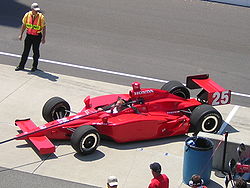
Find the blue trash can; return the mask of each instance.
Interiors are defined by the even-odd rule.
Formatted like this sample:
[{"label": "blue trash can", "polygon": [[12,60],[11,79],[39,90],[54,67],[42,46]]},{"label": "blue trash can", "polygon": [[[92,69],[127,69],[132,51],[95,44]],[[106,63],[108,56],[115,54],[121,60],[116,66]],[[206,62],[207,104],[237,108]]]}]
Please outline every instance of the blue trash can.
[{"label": "blue trash can", "polygon": [[214,145],[212,141],[206,138],[202,137],[189,137],[189,138],[185,140],[183,168],[183,179],[184,183],[188,185],[190,180],[191,180],[192,175],[196,174],[200,175],[203,180],[205,185],[209,183],[210,182],[210,178],[212,167],[212,159],[213,149]]}]

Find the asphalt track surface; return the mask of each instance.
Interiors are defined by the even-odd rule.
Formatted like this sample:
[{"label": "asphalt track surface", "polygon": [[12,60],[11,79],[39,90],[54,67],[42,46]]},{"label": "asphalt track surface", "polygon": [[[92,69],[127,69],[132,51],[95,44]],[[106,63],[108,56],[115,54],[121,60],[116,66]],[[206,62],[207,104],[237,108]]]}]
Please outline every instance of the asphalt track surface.
[{"label": "asphalt track surface", "polygon": [[63,180],[49,177],[32,174],[20,171],[13,170],[0,167],[0,176],[1,180],[0,185],[3,188],[11,188],[26,187],[26,188],[30,187],[43,188],[48,187],[46,188],[53,187],[68,188],[72,187],[77,188],[97,188],[97,187],[68,181]]},{"label": "asphalt track surface", "polygon": [[[72,1],[60,0],[42,0],[39,4],[46,14],[48,31],[46,44],[41,46],[41,55],[42,59],[101,69],[154,78],[161,80],[178,80],[184,82],[187,75],[207,73],[222,86],[235,92],[249,96],[250,92],[249,82],[250,78],[250,52],[250,19],[250,13],[248,8],[227,5],[196,0],[192,1],[174,0],[167,1],[159,0],[135,0],[131,1],[111,0],[76,0]],[[25,0],[16,1],[12,0],[2,0],[0,8],[0,52],[21,55],[24,43],[17,40],[20,29],[22,16],[29,8],[31,1]],[[39,68],[45,71],[119,84],[128,85],[136,79],[130,77],[99,72],[44,62],[40,62]],[[42,181],[47,182],[44,187],[50,187],[49,181],[56,183],[57,179],[38,176],[31,177],[16,171],[4,171],[5,175],[1,171],[0,175],[4,178],[13,177],[12,172],[17,178],[13,185],[8,184],[2,187],[19,187],[18,177],[24,177],[31,181],[36,177]],[[13,71],[19,60],[15,57],[0,55],[0,64],[13,65]],[[249,97],[242,97],[235,95],[231,103],[250,107]],[[136,80],[142,82],[144,87],[161,87],[162,83],[143,79]],[[65,187],[73,186],[74,182],[65,182]],[[30,67],[30,60],[26,67]],[[74,187],[81,186],[76,183]]]},{"label": "asphalt track surface", "polygon": [[[232,103],[244,106],[250,106],[249,96],[250,92],[249,82],[250,78],[249,72],[250,68],[250,49],[249,45],[250,41],[250,13],[248,8],[201,1],[194,1],[172,0],[168,1],[158,0],[154,1],[148,0],[124,1],[118,0],[81,0],[67,1],[55,0],[51,1],[47,0],[38,2],[46,15],[48,32],[46,44],[41,46],[41,58],[49,60],[113,71],[163,80],[178,80],[184,82],[187,75],[209,73],[211,77],[224,87],[240,94],[246,94],[247,98],[234,95]],[[20,55],[23,49],[23,43],[17,40],[20,29],[22,16],[28,10],[31,1],[25,0],[18,1],[10,0],[4,0],[0,8],[0,51]],[[41,62],[39,66],[42,70],[52,72],[125,85],[129,85],[135,78],[93,71]],[[135,80],[142,82],[145,87],[161,87],[162,83],[139,78]],[[17,66],[19,58],[1,57],[1,63]]]}]

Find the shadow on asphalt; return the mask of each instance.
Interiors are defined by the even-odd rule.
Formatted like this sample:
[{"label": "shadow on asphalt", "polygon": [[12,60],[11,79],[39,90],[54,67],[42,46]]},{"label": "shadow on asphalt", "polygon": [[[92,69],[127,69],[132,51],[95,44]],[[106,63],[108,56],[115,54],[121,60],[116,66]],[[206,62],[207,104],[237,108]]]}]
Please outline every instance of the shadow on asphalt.
[{"label": "shadow on asphalt", "polygon": [[38,150],[36,148],[29,140],[24,140],[28,143],[26,144],[17,145],[16,148],[21,148],[19,149],[31,147],[29,148],[31,149],[38,155],[41,160],[40,162],[45,160],[58,158],[59,157],[54,154],[55,153],[44,155],[39,154]]},{"label": "shadow on asphalt", "polygon": [[17,28],[21,27],[23,15],[30,10],[30,7],[18,2],[16,1],[18,0],[3,0],[5,1],[1,1],[0,12],[0,25]]},{"label": "shadow on asphalt", "polygon": [[250,5],[248,1],[239,1],[241,2],[235,1],[231,1],[225,2],[227,1],[213,0],[202,0],[205,1],[217,3],[219,3],[231,6],[237,6],[241,7],[250,8]]},{"label": "shadow on asphalt", "polygon": [[59,77],[47,72],[43,72],[45,71],[39,69],[36,71],[32,72],[29,70],[25,68],[25,69],[21,71],[28,73],[26,74],[30,75],[34,75],[41,78],[51,80],[49,81],[56,82],[59,78]]},{"label": "shadow on asphalt", "polygon": [[55,82],[57,81],[59,77],[47,72],[45,72],[41,70],[38,70],[34,72],[28,71],[27,70],[28,74],[37,76],[41,78],[51,80],[49,81]]},{"label": "shadow on asphalt", "polygon": [[113,141],[109,140],[102,140],[100,144],[108,147],[113,148],[120,150],[127,150],[134,149],[143,148],[160,145],[163,145],[175,142],[183,142],[189,137],[186,135],[180,135],[182,136],[177,136],[165,138],[153,140],[144,141],[140,141],[127,143],[117,143]]},{"label": "shadow on asphalt", "polygon": [[[138,149],[143,150],[143,148],[160,145],[164,145],[169,143],[180,142],[184,142],[188,136],[184,135],[180,135],[182,136],[176,136],[172,137],[153,140],[146,141],[142,141],[126,143],[120,144],[122,143],[117,143],[111,140],[101,140],[101,144],[110,148],[114,148],[118,150],[127,150]],[[61,155],[50,154],[48,155],[40,155],[37,150],[33,145],[33,144],[26,140],[27,144],[18,145],[17,148],[25,148],[30,147],[31,150],[32,148],[40,158],[42,160],[36,162],[38,163],[42,161],[47,160],[64,157],[65,156],[74,154],[75,158],[82,161],[92,161],[99,160],[105,157],[105,154],[97,149],[94,153],[87,155],[81,155],[75,152],[71,152]],[[53,144],[57,147],[61,145],[70,145],[70,141],[66,140],[53,140]]]},{"label": "shadow on asphalt", "polygon": [[75,152],[74,157],[81,161],[85,161],[86,162],[99,160],[104,157],[105,157],[105,154],[102,152],[98,150],[97,150],[93,153],[88,155],[84,155],[86,156],[76,153]]},{"label": "shadow on asphalt", "polygon": [[226,127],[222,133],[223,134],[226,132],[231,133],[235,133],[240,131],[234,128],[234,127],[229,124],[227,124]]}]

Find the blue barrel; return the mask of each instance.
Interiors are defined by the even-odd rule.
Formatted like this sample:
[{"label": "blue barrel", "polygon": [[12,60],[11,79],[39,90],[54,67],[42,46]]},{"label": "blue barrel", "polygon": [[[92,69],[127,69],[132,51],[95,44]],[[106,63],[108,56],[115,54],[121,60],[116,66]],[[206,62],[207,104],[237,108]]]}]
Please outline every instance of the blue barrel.
[{"label": "blue barrel", "polygon": [[202,137],[189,137],[189,138],[185,140],[183,168],[183,179],[184,183],[188,185],[190,180],[191,180],[192,175],[196,174],[200,175],[203,180],[205,185],[209,183],[210,181],[210,177],[212,169],[212,159],[213,149],[214,145],[212,141],[206,138]]}]

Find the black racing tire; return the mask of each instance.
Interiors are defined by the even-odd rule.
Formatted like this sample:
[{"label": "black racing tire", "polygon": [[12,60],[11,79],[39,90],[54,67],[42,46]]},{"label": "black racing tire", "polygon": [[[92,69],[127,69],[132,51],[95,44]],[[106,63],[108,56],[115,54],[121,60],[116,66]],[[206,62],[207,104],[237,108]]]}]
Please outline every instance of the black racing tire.
[{"label": "black racing tire", "polygon": [[220,113],[213,107],[210,105],[205,104],[198,106],[193,110],[191,115],[190,118],[190,123],[191,125],[190,132],[194,132],[197,133],[200,131],[208,133],[217,133],[220,128],[221,128],[222,122],[222,117]]},{"label": "black racing tire", "polygon": [[49,122],[69,116],[70,112],[70,105],[63,99],[59,97],[53,97],[47,101],[44,105],[42,111],[42,115],[44,119],[48,122]]},{"label": "black racing tire", "polygon": [[181,82],[177,81],[169,81],[169,82],[164,84],[161,88],[161,90],[164,90],[169,92],[170,93],[183,98],[185,99],[189,99],[190,97],[190,93],[187,87],[184,86]]},{"label": "black racing tire", "polygon": [[79,127],[78,127],[71,136],[71,145],[75,150],[78,153],[85,155],[93,153],[96,150],[100,143],[100,136],[96,128],[93,127],[88,125],[83,126]]}]

